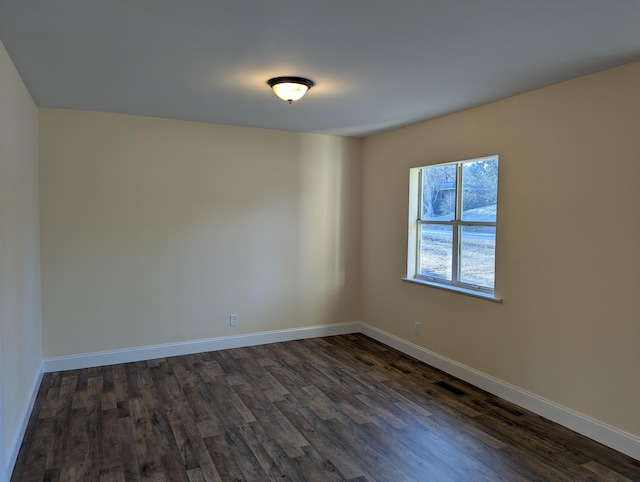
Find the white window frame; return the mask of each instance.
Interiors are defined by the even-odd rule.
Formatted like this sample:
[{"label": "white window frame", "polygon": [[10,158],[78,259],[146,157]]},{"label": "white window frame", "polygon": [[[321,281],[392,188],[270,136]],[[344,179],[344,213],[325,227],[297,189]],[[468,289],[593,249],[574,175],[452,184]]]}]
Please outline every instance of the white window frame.
[{"label": "white window frame", "polygon": [[[496,227],[496,239],[497,237],[497,222],[472,221],[462,221],[462,166],[466,163],[500,158],[496,155],[483,157],[451,162],[420,166],[410,169],[409,190],[408,248],[407,265],[407,276],[402,280],[414,283],[452,291],[498,302],[502,302],[502,298],[498,297],[495,292],[496,275],[494,270],[494,289],[483,287],[459,281],[459,263],[461,243],[459,239],[462,226],[489,226]],[[422,186],[422,169],[432,167],[446,165],[456,165],[455,219],[451,221],[427,220],[421,219]],[[439,224],[453,227],[452,276],[451,281],[419,274],[419,265],[420,261],[419,246],[420,226],[424,224]]]}]

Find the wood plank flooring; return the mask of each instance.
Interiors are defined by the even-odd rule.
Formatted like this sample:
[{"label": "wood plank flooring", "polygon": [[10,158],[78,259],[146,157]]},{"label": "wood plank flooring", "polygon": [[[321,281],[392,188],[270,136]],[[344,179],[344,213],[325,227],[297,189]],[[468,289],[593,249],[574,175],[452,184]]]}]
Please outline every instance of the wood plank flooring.
[{"label": "wood plank flooring", "polygon": [[45,374],[11,481],[229,481],[233,480],[352,481],[640,481],[640,462],[612,450],[424,364],[362,335],[357,334],[280,343],[110,366]]}]

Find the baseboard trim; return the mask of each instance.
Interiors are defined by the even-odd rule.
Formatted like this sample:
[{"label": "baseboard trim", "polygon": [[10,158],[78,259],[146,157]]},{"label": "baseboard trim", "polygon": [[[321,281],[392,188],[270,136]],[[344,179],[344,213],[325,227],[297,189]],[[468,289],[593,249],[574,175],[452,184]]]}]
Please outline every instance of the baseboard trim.
[{"label": "baseboard trim", "polygon": [[[309,338],[355,333],[362,333],[376,340],[495,395],[507,400],[640,461],[640,438],[623,431],[467,366],[365,323],[357,322],[342,323],[254,333],[124,349],[68,356],[45,358],[41,372],[33,393],[29,409],[24,417],[22,431],[18,440],[22,440],[43,372],[48,372],[77,369],[175,356]],[[8,460],[12,460],[12,469],[20,446],[14,444]]]},{"label": "baseboard trim", "polygon": [[630,434],[580,413],[515,386],[412,343],[389,333],[361,322],[361,333],[387,345],[486,391],[507,400],[583,435],[636,459],[640,461],[640,438]]},{"label": "baseboard trim", "polygon": [[250,346],[309,338],[355,333],[360,331],[361,325],[358,321],[332,324],[262,332],[188,341],[182,342],[154,345],[68,356],[45,358],[43,362],[45,372],[77,369],[161,358]]},{"label": "baseboard trim", "polygon": [[15,466],[21,445],[25,435],[30,416],[33,410],[44,372],[43,368],[43,364],[41,364],[38,372],[33,382],[28,402],[24,408],[20,418],[21,422],[11,444],[8,448],[3,468],[4,472],[5,480],[10,480],[13,470]]}]

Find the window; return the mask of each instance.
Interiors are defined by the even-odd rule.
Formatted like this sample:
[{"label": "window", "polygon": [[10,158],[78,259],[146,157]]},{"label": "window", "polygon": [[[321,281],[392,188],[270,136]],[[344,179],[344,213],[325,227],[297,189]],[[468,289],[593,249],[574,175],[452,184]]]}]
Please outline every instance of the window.
[{"label": "window", "polygon": [[427,284],[496,300],[494,294],[498,172],[498,155],[477,159],[413,168],[410,172],[410,183],[409,248],[406,280]]}]

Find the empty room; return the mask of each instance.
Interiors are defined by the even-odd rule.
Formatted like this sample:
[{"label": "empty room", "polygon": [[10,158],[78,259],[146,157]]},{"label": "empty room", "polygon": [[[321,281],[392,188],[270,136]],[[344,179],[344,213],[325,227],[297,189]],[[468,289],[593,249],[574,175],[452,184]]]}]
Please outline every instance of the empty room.
[{"label": "empty room", "polygon": [[184,0],[90,1],[0,0],[0,482],[29,481],[533,481],[640,481],[640,2],[636,0],[360,0],[336,1]]}]

